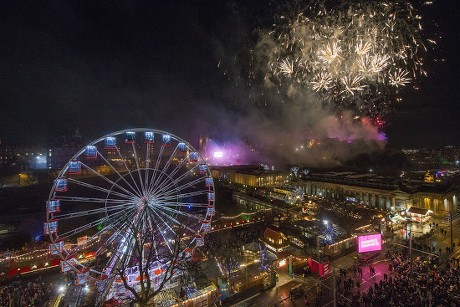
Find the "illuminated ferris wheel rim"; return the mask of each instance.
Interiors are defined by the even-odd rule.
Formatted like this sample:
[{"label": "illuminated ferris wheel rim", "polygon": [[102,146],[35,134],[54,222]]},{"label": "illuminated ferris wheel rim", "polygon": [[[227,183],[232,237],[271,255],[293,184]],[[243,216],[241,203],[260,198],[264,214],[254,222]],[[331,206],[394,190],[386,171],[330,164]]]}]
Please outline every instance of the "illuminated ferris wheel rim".
[{"label": "illuminated ferris wheel rim", "polygon": [[[147,128],[135,128],[131,129],[120,130],[105,135],[99,138],[94,140],[81,149],[75,154],[71,157],[70,161],[74,160],[85,152],[87,146],[92,146],[105,140],[106,138],[118,135],[121,135],[127,132],[144,132],[149,131],[157,134],[164,135],[168,135],[177,140],[181,140],[191,149],[196,150],[190,143],[171,133],[162,130]],[[59,173],[58,176],[59,177],[67,171],[67,170],[64,166]],[[53,195],[53,189],[50,193],[49,198]],[[68,163],[65,165],[68,166]]]},{"label": "illuminated ferris wheel rim", "polygon": [[[104,213],[105,216],[96,222],[109,223],[112,218],[121,219],[128,219],[133,218],[134,214],[117,216],[117,208],[126,207],[133,209],[145,206],[152,211],[159,222],[149,226],[160,230],[156,233],[162,236],[167,231],[175,234],[174,229],[184,225],[181,221],[188,219],[195,220],[195,228],[187,226],[189,233],[187,237],[191,239],[190,246],[193,242],[198,247],[203,245],[203,234],[210,230],[210,223],[214,214],[214,185],[209,169],[194,147],[187,142],[175,135],[165,131],[147,128],[134,128],[109,133],[89,143],[75,154],[66,164],[59,173],[48,198],[47,206],[47,221],[44,231],[48,231],[54,251],[65,261],[88,246],[79,247],[66,251],[63,242],[71,237],[74,239],[84,231],[97,225],[94,221],[88,226],[83,224],[83,228],[68,232],[60,236],[57,230],[57,221],[87,215]],[[134,138],[131,143],[126,141],[116,145],[113,149],[117,151],[126,168],[125,172],[120,172],[106,160],[104,155],[105,151],[99,151],[96,146],[109,138],[113,138],[130,133],[136,134],[141,133],[166,136],[178,143],[162,169],[160,163],[164,147],[171,145],[161,144],[160,152],[153,168],[153,160],[149,161],[150,145],[154,143],[138,142]],[[106,193],[106,199],[98,198],[88,198],[72,196],[67,198],[56,193],[67,192],[57,190],[57,181],[61,178],[65,178],[72,184]],[[77,162],[85,168],[91,170],[94,174],[93,179],[97,175],[112,184],[109,189],[101,188],[66,176],[69,172],[70,162]],[[96,171],[81,161],[87,148],[92,146],[96,147],[97,157],[101,157],[118,177],[115,182],[103,175],[98,175]],[[200,158],[193,162],[199,162],[189,169],[180,173],[177,166],[172,170],[174,174],[168,173],[168,167],[180,144],[185,144],[187,151],[197,153]],[[59,211],[50,211],[48,204],[56,200],[65,202],[85,202],[103,204],[101,208],[83,211],[78,211],[59,215]],[[135,164],[133,169],[129,169],[120,151],[123,145],[129,147],[130,143],[135,156]],[[87,243],[94,244],[97,235],[112,233],[119,237],[122,227],[106,226],[90,238]],[[135,147],[147,147],[145,161],[148,167],[140,167]],[[192,174],[191,170],[195,170],[199,166],[200,171],[197,179],[182,183],[183,179]],[[207,200],[200,203],[189,201],[181,201],[181,199],[203,196],[207,194]],[[201,215],[194,216],[198,213],[189,213],[181,210],[186,207],[202,211]],[[118,185],[121,181],[134,183],[129,188]],[[205,189],[193,191],[196,185],[202,184],[205,180]],[[189,152],[184,160],[189,159],[188,164],[192,162]],[[121,243],[123,251],[128,247],[127,243]],[[112,234],[111,243],[117,241]],[[168,245],[166,235],[162,240]],[[166,188],[166,192],[160,193],[159,190]],[[162,232],[159,223],[164,227]],[[138,173],[138,179],[133,178]],[[152,178],[148,177],[152,171]],[[185,249],[189,251],[195,247]],[[112,210],[116,213],[107,213]],[[184,166],[182,161],[179,166]],[[56,228],[51,230],[51,226]],[[152,162],[152,166],[148,165]],[[137,186],[136,182],[141,186]]]}]

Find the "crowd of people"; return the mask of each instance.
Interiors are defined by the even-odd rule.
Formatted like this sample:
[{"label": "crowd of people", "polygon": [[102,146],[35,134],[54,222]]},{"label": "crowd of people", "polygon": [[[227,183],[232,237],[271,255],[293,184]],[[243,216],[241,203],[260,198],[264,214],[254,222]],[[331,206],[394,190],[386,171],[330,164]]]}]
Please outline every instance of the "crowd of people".
[{"label": "crowd of people", "polygon": [[27,282],[19,281],[6,286],[0,287],[0,306],[5,307],[27,307],[44,306],[47,301],[51,298],[53,284],[47,284],[39,277],[34,280]]},{"label": "crowd of people", "polygon": [[[432,255],[419,256],[411,262],[407,252],[403,251],[391,254],[388,260],[388,273],[383,274],[382,278],[375,278],[375,283],[365,288],[361,286],[362,270],[354,268],[351,272],[341,271],[337,281],[337,287],[340,305],[345,306],[447,306],[460,306],[460,268],[459,259],[453,259],[440,264],[439,257]],[[375,268],[370,264],[368,271],[371,276],[375,276]]]}]

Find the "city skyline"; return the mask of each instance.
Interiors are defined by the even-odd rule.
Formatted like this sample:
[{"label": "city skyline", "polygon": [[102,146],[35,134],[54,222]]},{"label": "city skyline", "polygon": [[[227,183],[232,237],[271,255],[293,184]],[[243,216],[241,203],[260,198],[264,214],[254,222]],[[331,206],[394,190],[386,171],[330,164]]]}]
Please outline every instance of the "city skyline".
[{"label": "city skyline", "polygon": [[[220,137],[222,141],[233,138],[253,124],[266,134],[268,128],[290,131],[292,124],[285,126],[285,120],[270,122],[260,115],[258,106],[250,106],[241,89],[228,79],[227,68],[220,65],[235,56],[234,51],[246,46],[256,27],[273,21],[273,7],[262,2],[247,4],[237,1],[221,3],[202,1],[193,4],[184,2],[154,4],[147,2],[105,4],[88,2],[40,3],[27,1],[2,4],[5,17],[0,27],[2,40],[0,62],[4,68],[0,71],[2,94],[0,125],[0,138],[12,144],[31,144],[45,142],[51,137],[70,134],[78,128],[83,136],[90,140],[113,131],[137,127],[148,127],[169,131],[193,142],[201,135]],[[433,31],[442,35],[435,52],[429,55],[440,62],[428,64],[428,77],[420,79],[419,91],[408,89],[403,91],[402,100],[387,117],[383,131],[386,135],[388,144],[401,147],[457,145],[460,141],[456,116],[459,112],[459,66],[457,57],[458,25],[455,21],[455,1],[436,1],[424,10],[424,18],[439,25]],[[242,133],[241,139],[260,135]]]}]

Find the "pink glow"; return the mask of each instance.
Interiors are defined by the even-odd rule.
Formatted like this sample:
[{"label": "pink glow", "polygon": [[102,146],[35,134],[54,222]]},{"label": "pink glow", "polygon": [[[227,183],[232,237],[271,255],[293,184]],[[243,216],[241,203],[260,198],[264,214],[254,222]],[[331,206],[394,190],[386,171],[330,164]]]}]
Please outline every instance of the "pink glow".
[{"label": "pink glow", "polygon": [[208,164],[215,166],[243,165],[251,163],[251,154],[253,154],[248,145],[243,143],[239,141],[232,140],[228,140],[222,143],[218,143],[214,140],[209,139],[203,146],[202,150],[204,150],[202,154],[205,158]]},{"label": "pink glow", "polygon": [[382,247],[381,234],[372,234],[368,235],[362,235],[358,236],[358,252],[360,253],[374,251],[378,251],[382,249]]}]

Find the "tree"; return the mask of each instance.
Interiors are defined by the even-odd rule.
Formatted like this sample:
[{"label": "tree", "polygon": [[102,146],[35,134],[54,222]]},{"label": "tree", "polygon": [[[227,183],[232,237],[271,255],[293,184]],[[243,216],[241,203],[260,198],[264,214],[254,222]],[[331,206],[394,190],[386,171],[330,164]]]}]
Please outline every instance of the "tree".
[{"label": "tree", "polygon": [[226,254],[221,261],[227,275],[228,284],[228,288],[231,290],[233,287],[233,283],[235,276],[236,271],[240,268],[240,265],[237,259],[236,255],[228,254]]},{"label": "tree", "polygon": [[153,305],[154,298],[162,291],[166,289],[172,283],[178,279],[183,279],[187,273],[196,267],[191,258],[192,250],[186,247],[183,239],[187,229],[186,225],[177,226],[172,226],[176,235],[170,238],[166,238],[158,227],[153,225],[149,220],[148,215],[141,212],[139,217],[134,219],[123,232],[123,244],[113,251],[117,255],[111,258],[112,272],[112,276],[120,279],[124,287],[127,291],[127,300],[140,306],[148,306]]}]

